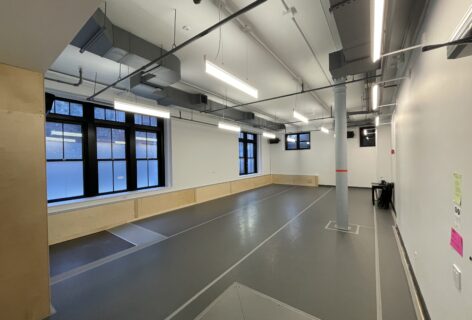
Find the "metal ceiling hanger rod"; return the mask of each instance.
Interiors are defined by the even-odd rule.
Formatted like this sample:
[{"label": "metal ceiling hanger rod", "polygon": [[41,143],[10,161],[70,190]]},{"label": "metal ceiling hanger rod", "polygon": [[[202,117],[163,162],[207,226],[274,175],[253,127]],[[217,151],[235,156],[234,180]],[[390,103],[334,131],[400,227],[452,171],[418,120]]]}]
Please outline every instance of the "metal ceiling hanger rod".
[{"label": "metal ceiling hanger rod", "polygon": [[124,80],[136,75],[142,72],[146,73],[146,69],[178,51],[183,48],[197,40],[205,36],[214,30],[234,19],[240,15],[245,13],[249,11],[267,1],[268,0],[257,0],[233,14],[220,21],[179,45],[146,64],[133,72],[122,78],[117,80],[111,84],[100,90],[86,99],[89,100],[93,100],[97,96],[112,87],[116,85]]}]

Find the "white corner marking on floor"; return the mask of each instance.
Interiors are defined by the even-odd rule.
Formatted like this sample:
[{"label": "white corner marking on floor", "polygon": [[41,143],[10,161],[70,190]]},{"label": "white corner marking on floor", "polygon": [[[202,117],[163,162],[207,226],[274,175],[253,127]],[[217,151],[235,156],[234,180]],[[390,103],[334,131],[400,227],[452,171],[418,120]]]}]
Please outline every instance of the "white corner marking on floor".
[{"label": "white corner marking on floor", "polygon": [[222,273],[188,300],[178,308],[165,318],[165,320],[170,320],[191,303],[217,282],[234,269],[275,236],[303,214],[320,200],[326,196],[332,189],[331,188],[323,194],[312,202],[306,207],[273,233],[260,243],[253,249],[234,264]]}]

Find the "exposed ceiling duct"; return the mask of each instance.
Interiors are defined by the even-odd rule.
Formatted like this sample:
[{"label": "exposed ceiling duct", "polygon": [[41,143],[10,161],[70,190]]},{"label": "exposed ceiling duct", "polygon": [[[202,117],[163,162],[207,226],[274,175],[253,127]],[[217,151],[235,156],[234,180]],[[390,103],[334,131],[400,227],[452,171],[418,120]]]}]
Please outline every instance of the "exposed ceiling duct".
[{"label": "exposed ceiling duct", "polygon": [[[162,55],[166,51],[145,40],[114,25],[104,14],[99,8],[79,32],[76,37],[72,40],[71,44],[80,48],[80,52],[87,51],[136,69],[151,61],[156,57]],[[160,65],[150,72],[155,76],[150,82],[160,86],[168,86],[180,80],[180,61],[175,55],[171,55],[160,63]]]},{"label": "exposed ceiling duct", "polygon": [[[108,19],[99,8],[73,40],[71,44],[79,48],[81,52],[87,51],[130,67],[134,69],[139,68],[167,52],[163,49],[116,26]],[[180,59],[174,55],[170,55],[153,68],[151,72],[141,73],[130,78],[129,85],[131,91],[136,95],[155,100],[162,105],[169,106],[173,105],[201,112],[216,109],[220,109],[225,106],[208,99],[206,95],[188,93],[170,86],[180,80]],[[272,130],[280,130],[286,127],[282,124],[256,117],[253,113],[234,109],[215,112],[215,115],[236,121],[243,122],[255,127],[264,128]]]}]

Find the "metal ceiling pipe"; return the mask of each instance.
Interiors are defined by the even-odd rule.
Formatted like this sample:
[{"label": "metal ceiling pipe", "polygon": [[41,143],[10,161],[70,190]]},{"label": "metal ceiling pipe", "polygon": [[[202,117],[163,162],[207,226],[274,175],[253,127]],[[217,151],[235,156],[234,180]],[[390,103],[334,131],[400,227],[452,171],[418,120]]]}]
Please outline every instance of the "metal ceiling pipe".
[{"label": "metal ceiling pipe", "polygon": [[336,181],[336,228],[343,230],[349,230],[348,203],[348,180],[347,157],[347,123],[346,100],[346,93],[345,78],[335,79],[335,84],[340,84],[334,88],[334,92],[335,106],[334,110],[335,122],[335,147]]}]

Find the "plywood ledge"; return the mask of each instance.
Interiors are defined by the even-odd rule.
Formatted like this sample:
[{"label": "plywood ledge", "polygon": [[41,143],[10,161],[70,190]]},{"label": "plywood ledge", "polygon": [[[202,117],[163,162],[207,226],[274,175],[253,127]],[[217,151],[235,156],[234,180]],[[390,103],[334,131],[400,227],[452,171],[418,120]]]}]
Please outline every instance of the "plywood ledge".
[{"label": "plywood ledge", "polygon": [[272,179],[271,175],[258,176],[221,183],[152,195],[146,195],[142,197],[100,205],[89,207],[73,209],[66,212],[53,214],[48,216],[49,226],[49,243],[50,245],[98,232],[127,223],[176,210],[200,203],[220,198],[245,191],[272,184]]},{"label": "plywood ledge", "polygon": [[319,183],[319,177],[316,175],[294,175],[276,174],[272,174],[272,183],[275,184],[293,185],[302,186],[307,186],[318,187]]}]

